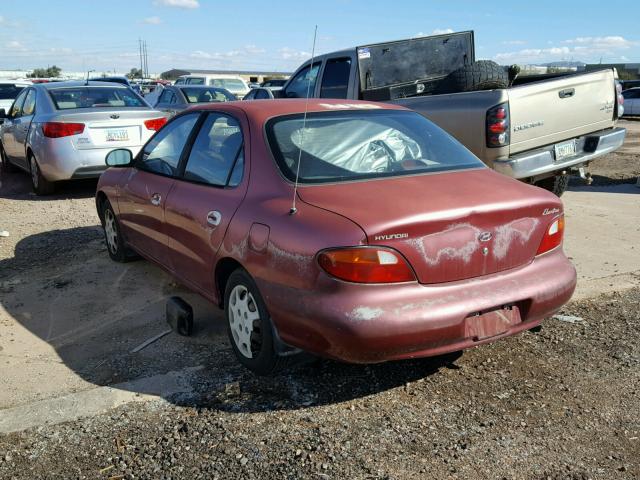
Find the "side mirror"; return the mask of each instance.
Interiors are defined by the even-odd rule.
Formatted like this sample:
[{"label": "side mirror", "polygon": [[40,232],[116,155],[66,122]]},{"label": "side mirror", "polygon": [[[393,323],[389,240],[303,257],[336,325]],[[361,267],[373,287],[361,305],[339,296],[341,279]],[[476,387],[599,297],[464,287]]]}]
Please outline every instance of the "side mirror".
[{"label": "side mirror", "polygon": [[125,167],[130,166],[133,160],[133,155],[131,151],[127,149],[117,149],[111,151],[106,155],[105,162],[107,166],[112,167]]}]

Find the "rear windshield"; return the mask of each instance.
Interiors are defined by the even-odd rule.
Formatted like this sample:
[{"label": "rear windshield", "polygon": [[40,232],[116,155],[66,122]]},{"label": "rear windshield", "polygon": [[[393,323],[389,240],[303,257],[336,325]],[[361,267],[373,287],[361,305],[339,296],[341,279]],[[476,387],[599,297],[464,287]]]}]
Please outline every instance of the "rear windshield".
[{"label": "rear windshield", "polygon": [[244,90],[247,88],[242,81],[237,79],[230,79],[222,78],[220,79],[211,79],[209,83],[212,86],[224,88],[234,90]]},{"label": "rear windshield", "polygon": [[197,103],[222,102],[235,100],[235,98],[228,92],[224,90],[216,88],[193,88],[185,87],[181,89],[188,103],[192,104]]},{"label": "rear windshield", "polygon": [[15,99],[20,92],[24,87],[11,84],[0,84],[0,100],[11,100]]},{"label": "rear windshield", "polygon": [[129,88],[113,87],[77,87],[53,89],[48,90],[56,108],[61,110],[87,108],[130,107],[147,107],[141,99],[133,92]]},{"label": "rear windshield", "polygon": [[368,110],[312,113],[308,114],[304,131],[302,114],[274,118],[267,123],[267,136],[276,161],[283,174],[290,180],[295,181],[298,160],[300,156],[299,183],[323,183],[458,170],[482,167],[483,163],[456,140],[434,124],[415,112],[384,110],[372,111]]}]

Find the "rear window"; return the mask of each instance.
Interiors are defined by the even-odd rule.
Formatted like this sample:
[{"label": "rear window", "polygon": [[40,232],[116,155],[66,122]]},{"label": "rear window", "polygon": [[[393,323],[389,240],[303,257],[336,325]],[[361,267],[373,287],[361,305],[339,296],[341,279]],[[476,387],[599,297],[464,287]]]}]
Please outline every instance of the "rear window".
[{"label": "rear window", "polygon": [[483,163],[456,140],[434,124],[415,112],[385,110],[369,111],[352,111],[309,113],[303,130],[303,114],[273,118],[267,124],[267,136],[277,164],[286,178],[294,182],[298,163],[300,157],[299,183],[324,183],[459,170],[483,167]]},{"label": "rear window", "polygon": [[197,85],[204,85],[205,83],[205,79],[202,77],[187,77],[186,80],[186,84]]},{"label": "rear window", "polygon": [[193,88],[185,87],[181,89],[188,103],[192,104],[199,103],[232,101],[236,99],[228,92],[224,90],[215,88]]},{"label": "rear window", "polygon": [[242,81],[237,79],[229,79],[223,78],[221,79],[211,79],[209,83],[212,86],[228,89],[235,90],[244,90],[247,88]]},{"label": "rear window", "polygon": [[24,87],[11,84],[0,84],[0,100],[14,100],[23,89]]},{"label": "rear window", "polygon": [[109,87],[87,87],[64,88],[48,90],[56,108],[60,110],[90,108],[147,107],[141,99],[133,92],[129,88]]}]

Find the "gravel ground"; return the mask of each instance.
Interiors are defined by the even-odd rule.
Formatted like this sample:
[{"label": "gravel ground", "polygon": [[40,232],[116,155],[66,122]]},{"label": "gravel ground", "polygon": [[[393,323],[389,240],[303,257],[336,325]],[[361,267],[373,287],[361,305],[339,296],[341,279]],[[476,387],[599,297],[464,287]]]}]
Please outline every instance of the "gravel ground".
[{"label": "gravel ground", "polygon": [[[635,289],[569,305],[562,313],[568,317],[548,320],[540,333],[529,332],[461,355],[372,366],[349,366],[325,361],[299,367],[286,375],[264,379],[240,372],[238,379],[228,384],[215,377],[198,395],[176,401],[177,405],[151,404],[124,407],[90,419],[0,437],[0,478],[245,478],[249,479],[338,478],[386,479],[435,478],[629,479],[640,478],[640,342],[636,333],[640,327],[640,290]],[[218,361],[233,363],[228,349]]]}]

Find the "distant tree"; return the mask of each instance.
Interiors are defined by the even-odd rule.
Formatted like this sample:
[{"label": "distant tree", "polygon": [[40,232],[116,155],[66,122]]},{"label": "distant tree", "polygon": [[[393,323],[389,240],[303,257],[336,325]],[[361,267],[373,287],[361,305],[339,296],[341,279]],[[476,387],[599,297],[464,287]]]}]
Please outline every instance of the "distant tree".
[{"label": "distant tree", "polygon": [[142,71],[138,68],[132,68],[128,74],[126,74],[126,77],[130,79],[139,78],[143,77],[142,76]]},{"label": "distant tree", "polygon": [[60,76],[62,72],[61,68],[54,65],[46,68],[38,68],[34,69],[32,73],[27,75],[28,78],[56,78]]}]

